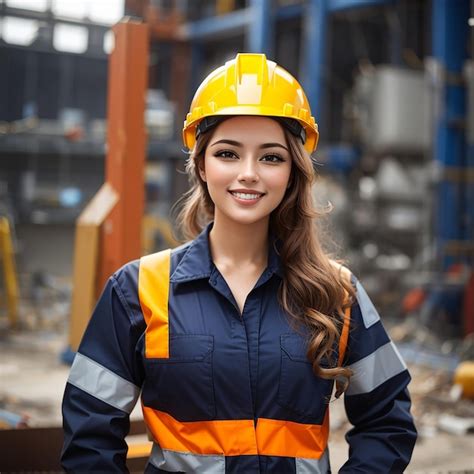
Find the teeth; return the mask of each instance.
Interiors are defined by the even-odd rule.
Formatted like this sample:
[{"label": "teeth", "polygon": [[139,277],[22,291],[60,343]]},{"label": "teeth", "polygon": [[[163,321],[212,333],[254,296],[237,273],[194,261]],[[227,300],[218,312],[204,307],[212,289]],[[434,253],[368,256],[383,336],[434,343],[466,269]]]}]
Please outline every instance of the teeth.
[{"label": "teeth", "polygon": [[262,195],[258,194],[252,194],[246,193],[232,192],[232,194],[242,199],[245,199],[250,200],[259,198]]}]

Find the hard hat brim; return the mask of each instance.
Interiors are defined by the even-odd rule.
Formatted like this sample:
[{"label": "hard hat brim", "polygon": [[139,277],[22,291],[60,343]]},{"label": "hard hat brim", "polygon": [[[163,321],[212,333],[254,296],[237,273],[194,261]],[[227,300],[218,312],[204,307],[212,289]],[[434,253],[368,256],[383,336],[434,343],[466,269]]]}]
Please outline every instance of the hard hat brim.
[{"label": "hard hat brim", "polygon": [[275,108],[258,106],[244,106],[240,105],[222,109],[217,113],[202,116],[185,122],[183,130],[183,142],[190,150],[194,147],[196,139],[196,128],[200,121],[207,116],[259,116],[271,118],[272,117],[291,118],[299,122],[305,131],[306,137],[306,141],[304,145],[305,149],[311,154],[317,146],[319,135],[316,122],[314,128],[310,126],[303,120],[293,117],[289,117],[281,113],[281,111]]}]

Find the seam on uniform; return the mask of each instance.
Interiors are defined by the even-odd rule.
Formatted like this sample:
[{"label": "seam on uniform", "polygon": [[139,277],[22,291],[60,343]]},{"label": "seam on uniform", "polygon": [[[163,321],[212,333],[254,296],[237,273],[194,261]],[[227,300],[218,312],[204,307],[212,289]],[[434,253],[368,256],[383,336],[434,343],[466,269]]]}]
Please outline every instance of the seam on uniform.
[{"label": "seam on uniform", "polygon": [[258,400],[259,389],[260,371],[259,373],[260,365],[260,351],[261,347],[260,340],[260,335],[262,324],[262,306],[263,298],[261,297],[257,299],[259,304],[258,321],[258,329],[257,338],[258,342],[256,354],[257,355],[256,370],[256,381],[254,407],[255,413],[259,412],[258,411],[258,406],[259,398]]},{"label": "seam on uniform", "polygon": [[163,453],[164,452],[179,453],[180,455],[196,457],[215,457],[224,458],[224,454],[217,453],[213,454],[208,454],[194,453],[181,451],[166,449],[162,448]]},{"label": "seam on uniform", "polygon": [[196,274],[190,275],[187,277],[175,278],[171,279],[170,277],[170,281],[174,283],[180,283],[189,281],[189,282],[196,279],[205,278],[210,276],[210,274],[211,273],[207,272],[202,274]]},{"label": "seam on uniform", "polygon": [[[121,288],[120,284],[114,274],[111,278],[113,285],[113,289],[115,290],[118,297],[126,313],[130,323],[134,331],[138,331],[138,335],[141,335],[142,331],[140,329],[138,319],[133,316],[134,313],[130,307]],[[144,314],[140,313],[141,319],[142,317],[144,322],[144,319],[143,315]],[[137,298],[139,302],[138,293],[138,287],[137,290]]]}]

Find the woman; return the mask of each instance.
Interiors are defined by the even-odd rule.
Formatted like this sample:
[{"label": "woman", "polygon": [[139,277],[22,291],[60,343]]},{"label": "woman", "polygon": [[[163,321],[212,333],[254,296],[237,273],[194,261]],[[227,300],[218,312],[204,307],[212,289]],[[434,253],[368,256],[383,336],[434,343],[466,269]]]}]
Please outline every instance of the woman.
[{"label": "woman", "polygon": [[378,314],[358,281],[343,267],[325,256],[314,231],[315,212],[310,194],[314,173],[310,155],[318,141],[318,130],[302,88],[289,73],[259,54],[241,54],[209,75],[197,91],[183,129],[184,143],[192,150],[186,167],[193,182],[179,217],[184,233],[193,240],[176,249],[163,251],[124,266],[111,277],[97,305],[71,369],[63,403],[65,442],[62,459],[64,469],[74,471],[124,471],[127,448],[124,438],[129,430],[129,415],[140,394],[145,421],[154,444],[146,472],[226,472],[329,473],[328,443],[328,404],[336,379],[336,397],[345,390],[345,408],[354,428],[348,432],[349,458],[341,472],[402,472],[409,461],[416,436],[406,387],[410,379],[406,367],[384,330]]}]

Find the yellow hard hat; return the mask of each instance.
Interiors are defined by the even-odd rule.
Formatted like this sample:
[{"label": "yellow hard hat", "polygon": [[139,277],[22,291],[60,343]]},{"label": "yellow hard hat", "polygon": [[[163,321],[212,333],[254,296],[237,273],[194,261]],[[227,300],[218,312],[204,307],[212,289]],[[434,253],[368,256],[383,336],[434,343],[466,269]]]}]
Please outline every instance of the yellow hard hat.
[{"label": "yellow hard hat", "polygon": [[[255,115],[273,117],[277,118],[293,133],[301,137],[306,150],[311,154],[316,148],[319,136],[318,127],[314,118],[311,114],[309,102],[300,84],[291,74],[274,62],[266,59],[265,54],[258,54],[238,53],[236,57],[210,73],[201,84],[195,94],[185,121],[183,129],[183,143],[191,150],[195,144],[198,125],[208,117],[236,115]],[[295,133],[292,123],[301,131]]]}]

